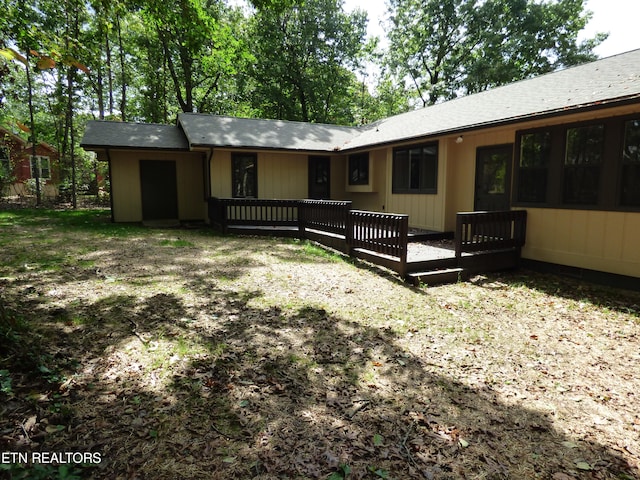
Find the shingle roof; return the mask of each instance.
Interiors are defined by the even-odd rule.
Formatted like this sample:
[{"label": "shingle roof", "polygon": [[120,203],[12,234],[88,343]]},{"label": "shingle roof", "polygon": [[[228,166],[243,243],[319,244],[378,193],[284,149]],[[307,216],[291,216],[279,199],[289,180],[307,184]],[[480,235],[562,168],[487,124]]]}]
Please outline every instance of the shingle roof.
[{"label": "shingle roof", "polygon": [[205,146],[277,149],[311,151],[332,151],[341,149],[343,145],[357,134],[357,129],[353,127],[275,120],[264,120],[200,114],[184,113],[179,115],[178,123],[183,128],[191,147]]},{"label": "shingle roof", "polygon": [[274,120],[266,120],[188,113],[179,114],[178,126],[139,124],[115,122],[89,122],[81,145],[85,147],[106,147],[176,149],[185,150],[196,147],[221,147],[292,150],[318,152],[346,151],[418,138],[461,132],[471,129],[516,122],[553,114],[570,113],[579,109],[610,105],[620,102],[640,99],[640,49],[533,78],[384,119],[361,127],[352,127]]},{"label": "shingle roof", "polygon": [[81,144],[83,148],[124,148],[147,149],[176,150],[188,150],[189,146],[185,136],[181,129],[174,125],[146,124],[138,123],[103,121],[91,121],[87,124]]},{"label": "shingle roof", "polygon": [[604,105],[631,99],[640,99],[640,49],[518,82],[403,114],[387,118],[361,128],[361,133],[344,148],[355,148],[393,142],[400,140],[456,132],[484,126],[523,120],[556,113],[569,113],[574,110],[591,106]]}]

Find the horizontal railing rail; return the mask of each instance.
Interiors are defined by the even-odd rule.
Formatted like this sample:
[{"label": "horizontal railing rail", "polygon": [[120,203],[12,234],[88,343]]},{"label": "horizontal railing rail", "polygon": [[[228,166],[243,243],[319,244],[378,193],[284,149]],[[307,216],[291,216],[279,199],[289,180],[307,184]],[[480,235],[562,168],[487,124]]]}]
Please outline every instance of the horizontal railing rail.
[{"label": "horizontal railing rail", "polygon": [[455,245],[456,257],[460,257],[464,253],[469,253],[512,248],[519,249],[525,244],[527,211],[523,210],[516,210],[512,211],[484,212],[462,212],[457,214],[457,221],[455,239]]}]

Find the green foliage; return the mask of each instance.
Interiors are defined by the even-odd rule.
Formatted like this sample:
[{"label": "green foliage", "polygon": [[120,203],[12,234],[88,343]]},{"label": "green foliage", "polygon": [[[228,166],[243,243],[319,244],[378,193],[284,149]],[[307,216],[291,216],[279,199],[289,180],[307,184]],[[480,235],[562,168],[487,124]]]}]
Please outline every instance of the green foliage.
[{"label": "green foliage", "polygon": [[351,469],[349,465],[345,464],[340,464],[340,465],[337,471],[330,474],[327,478],[327,480],[346,480],[349,476],[351,472]]},{"label": "green foliage", "polygon": [[10,169],[5,169],[3,165],[0,165],[0,196],[5,190],[15,179],[14,175]]},{"label": "green foliage", "polygon": [[377,477],[379,478],[386,479],[390,479],[389,472],[383,469],[375,468],[377,467],[369,466],[369,471]]},{"label": "green foliage", "polygon": [[459,93],[467,94],[552,71],[558,68],[595,59],[592,49],[607,37],[601,34],[580,44],[576,41],[578,33],[585,27],[590,15],[584,12],[584,0],[560,0],[556,2],[536,2],[532,0],[489,0],[479,4],[474,0],[390,0],[391,28],[389,32],[390,47],[385,62],[398,79],[409,77],[418,96],[425,105],[456,97]]},{"label": "green foliage", "polygon": [[8,396],[13,396],[12,383],[12,379],[8,370],[0,370],[0,393],[4,394]]},{"label": "green foliage", "polygon": [[[163,0],[148,0],[142,12],[143,23],[146,28],[141,34],[151,36],[163,48],[159,50],[142,40],[147,45],[149,54],[156,56],[163,67],[163,75],[170,75],[176,99],[183,112],[206,111],[217,110],[217,98],[222,97],[221,87],[226,86],[225,80],[240,73],[237,69],[252,59],[237,30],[237,19],[221,6],[220,2],[205,2],[201,0],[189,0],[182,2],[167,2]],[[154,63],[147,72],[152,76],[157,74],[157,69]]]},{"label": "green foliage", "polygon": [[365,34],[366,16],[363,12],[345,13],[340,0],[310,0],[290,8],[266,9],[258,12],[255,17],[251,37],[257,60],[254,72],[256,83],[256,108],[263,117],[324,123],[352,124],[357,122],[353,110],[353,88],[358,85],[354,72],[361,64],[365,52],[362,45]]},{"label": "green foliage", "polygon": [[[0,48],[15,47],[26,62],[0,57],[0,122],[9,125],[18,121],[31,126],[31,115],[37,136],[61,151],[61,181],[68,201],[76,186],[81,191],[85,185],[95,194],[97,177],[106,175],[103,163],[98,164],[78,147],[85,121],[92,118],[174,123],[178,112],[185,111],[351,125],[366,123],[409,110],[418,98],[425,105],[593,59],[593,49],[606,37],[602,34],[578,44],[577,35],[590,19],[583,0],[560,0],[552,2],[520,0],[390,0],[389,49],[384,56],[374,39],[366,40],[366,14],[361,11],[346,13],[343,0],[251,0],[252,10],[233,7],[223,0],[145,1],[105,0],[55,2],[28,0],[5,0],[0,23]],[[384,67],[373,93],[357,77],[365,77],[366,61]],[[55,70],[42,69],[54,59]],[[0,176],[0,186],[10,180]],[[417,92],[413,100],[408,91]]]}]

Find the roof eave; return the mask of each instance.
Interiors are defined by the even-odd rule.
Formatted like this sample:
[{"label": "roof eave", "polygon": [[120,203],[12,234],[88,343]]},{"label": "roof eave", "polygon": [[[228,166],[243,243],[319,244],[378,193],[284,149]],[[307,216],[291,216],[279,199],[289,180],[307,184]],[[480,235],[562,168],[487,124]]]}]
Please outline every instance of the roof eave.
[{"label": "roof eave", "polygon": [[431,139],[439,137],[460,134],[483,129],[521,123],[527,121],[538,120],[548,118],[558,117],[571,114],[621,106],[637,102],[640,98],[640,92],[631,96],[621,97],[584,104],[580,104],[536,113],[511,117],[495,121],[477,123],[449,129],[445,129],[433,132],[394,139],[376,143],[371,143],[351,148],[346,147],[340,150],[343,153],[349,153],[359,151],[368,150],[373,147],[377,148],[400,143],[404,143],[422,139]]},{"label": "roof eave", "polygon": [[80,147],[86,150],[92,151],[95,150],[135,150],[156,151],[160,150],[170,152],[170,151],[187,152],[191,152],[190,148],[186,147],[181,148],[165,147],[154,147],[132,146],[110,145],[105,145],[89,144],[81,143]]},{"label": "roof eave", "polygon": [[218,149],[241,150],[264,151],[283,151],[299,153],[305,153],[322,154],[326,155],[331,154],[338,154],[342,153],[343,149],[337,146],[332,149],[313,149],[295,148],[280,146],[276,146],[272,147],[268,146],[242,145],[228,144],[195,143],[190,145],[190,149]]}]

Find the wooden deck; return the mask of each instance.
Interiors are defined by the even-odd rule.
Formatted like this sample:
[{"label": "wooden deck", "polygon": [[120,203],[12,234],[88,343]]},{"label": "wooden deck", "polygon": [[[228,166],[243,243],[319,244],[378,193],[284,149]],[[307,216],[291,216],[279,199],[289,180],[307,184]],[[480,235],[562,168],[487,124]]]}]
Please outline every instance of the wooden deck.
[{"label": "wooden deck", "polygon": [[521,248],[524,244],[526,229],[526,211],[484,212],[458,213],[456,232],[410,232],[407,215],[351,210],[351,202],[304,200],[212,199],[208,200],[210,223],[225,232],[244,234],[288,236],[312,240],[349,255],[395,271],[404,279],[415,284],[424,283],[431,284],[463,280],[478,272],[519,267]]}]

